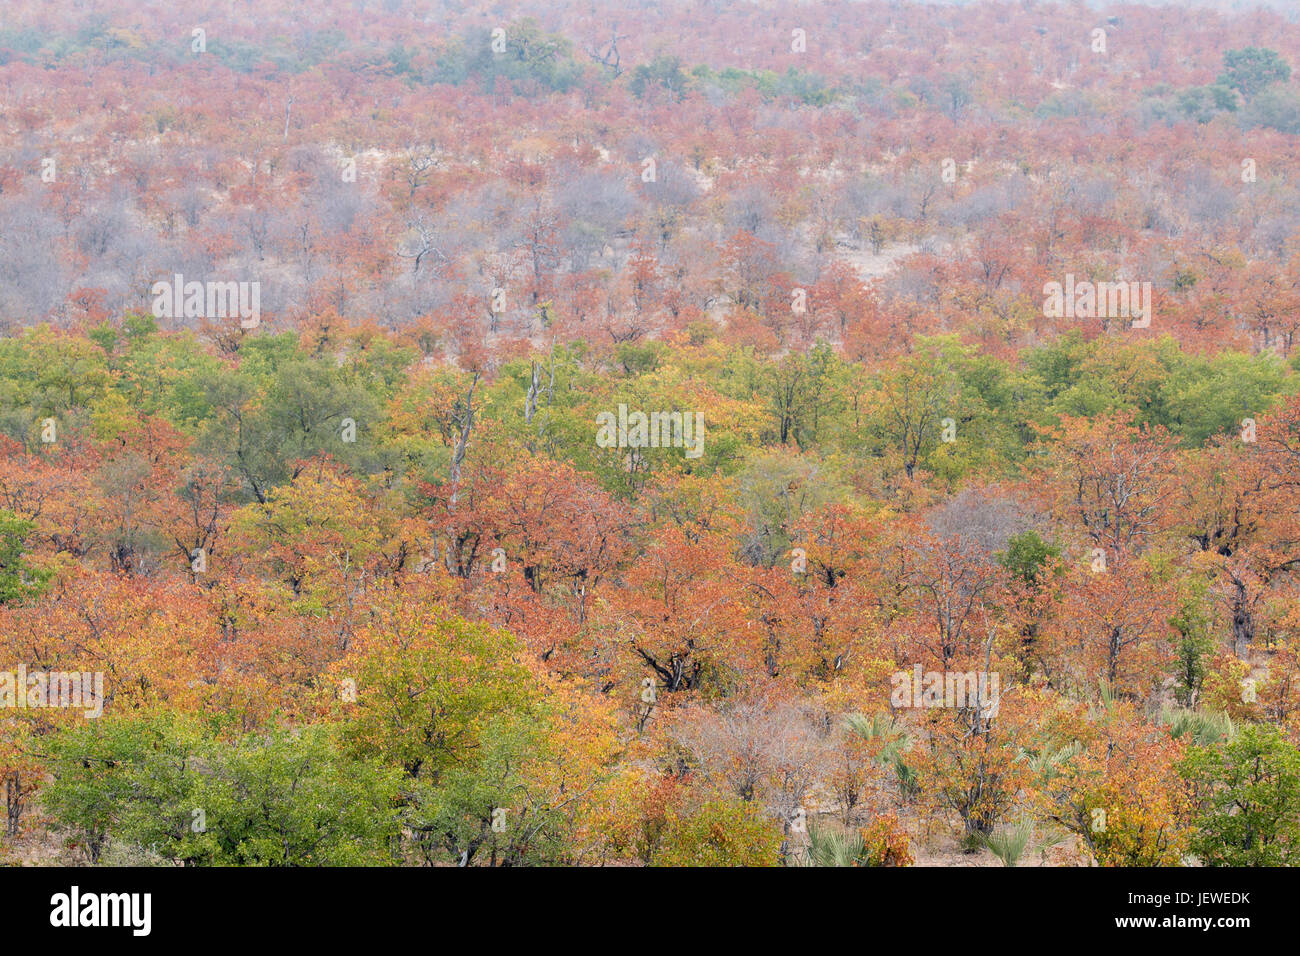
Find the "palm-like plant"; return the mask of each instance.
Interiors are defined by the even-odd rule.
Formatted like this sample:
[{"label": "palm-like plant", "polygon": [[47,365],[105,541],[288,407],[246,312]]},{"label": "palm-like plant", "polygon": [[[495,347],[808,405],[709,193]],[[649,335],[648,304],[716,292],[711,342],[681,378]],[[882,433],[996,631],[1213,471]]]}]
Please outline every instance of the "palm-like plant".
[{"label": "palm-like plant", "polygon": [[1032,820],[1027,818],[1010,827],[999,827],[982,839],[988,848],[1005,866],[1014,867],[1031,847],[1034,833],[1034,825]]},{"label": "palm-like plant", "polygon": [[1208,746],[1233,739],[1236,735],[1236,728],[1228,714],[1218,712],[1166,707],[1161,714],[1161,722],[1168,726],[1170,734],[1175,739],[1188,735],[1195,746]]},{"label": "palm-like plant", "polygon": [[848,867],[865,865],[866,847],[864,839],[860,831],[855,830],[849,833],[842,833],[810,823],[808,827],[809,843],[806,865],[822,867]]},{"label": "palm-like plant", "polygon": [[1029,751],[1022,751],[1022,755],[1027,761],[1034,774],[1043,784],[1047,784],[1060,775],[1065,764],[1080,753],[1084,748],[1078,741],[1074,741],[1054,751],[1046,750],[1036,754]]},{"label": "palm-like plant", "polygon": [[845,719],[845,727],[867,740],[879,740],[883,742],[879,760],[882,766],[891,767],[894,771],[902,798],[909,801],[919,790],[919,783],[915,771],[905,763],[904,754],[910,749],[912,741],[898,721],[890,714],[877,713],[870,716],[859,714],[848,715]]}]

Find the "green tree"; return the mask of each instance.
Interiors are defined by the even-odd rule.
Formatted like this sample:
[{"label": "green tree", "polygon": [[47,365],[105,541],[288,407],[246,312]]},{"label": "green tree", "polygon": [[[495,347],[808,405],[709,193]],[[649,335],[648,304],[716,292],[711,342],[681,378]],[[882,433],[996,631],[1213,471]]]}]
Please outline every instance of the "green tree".
[{"label": "green tree", "polygon": [[1034,531],[1030,530],[1013,536],[1008,539],[1006,551],[997,553],[996,557],[999,563],[1029,585],[1039,584],[1045,567],[1054,562],[1060,555],[1061,551],[1060,547],[1045,541]]},{"label": "green tree", "polygon": [[1290,65],[1275,51],[1265,48],[1249,47],[1226,51],[1224,55],[1224,69],[1217,82],[1240,92],[1244,98],[1249,99],[1268,86],[1289,80],[1291,73]]},{"label": "green tree", "polygon": [[1192,747],[1180,767],[1181,774],[1191,783],[1200,802],[1191,848],[1208,866],[1276,866],[1300,864],[1300,751],[1272,726],[1249,726],[1239,732],[1234,739],[1214,747]]},{"label": "green tree", "polygon": [[1160,401],[1164,414],[1150,419],[1153,424],[1162,424],[1181,437],[1185,444],[1199,446],[1213,434],[1238,431],[1242,417],[1257,416],[1271,406],[1288,385],[1285,365],[1279,357],[1270,353],[1256,357],[1240,353],[1227,352],[1209,357],[1190,357],[1180,360],[1169,372],[1160,389]]},{"label": "green tree", "polygon": [[518,659],[524,648],[510,633],[448,616],[437,605],[398,599],[382,623],[362,636],[354,665],[359,697],[346,734],[356,755],[378,759],[401,772],[401,819],[425,863],[512,865],[561,861],[566,850],[563,840],[582,789],[593,748],[573,743],[578,736],[562,730],[564,719]]},{"label": "green tree", "polygon": [[650,63],[638,65],[633,72],[629,87],[634,95],[643,99],[650,90],[657,88],[664,90],[672,100],[679,101],[683,99],[690,85],[690,76],[683,70],[680,58],[669,55],[658,55]]},{"label": "green tree", "polygon": [[32,567],[25,558],[25,541],[35,528],[34,523],[20,518],[8,510],[0,510],[0,604],[12,603],[40,594],[45,588],[53,572]]},{"label": "green tree", "polygon": [[252,495],[261,503],[267,500],[271,489],[298,476],[307,460],[326,454],[361,472],[378,469],[373,437],[379,426],[383,376],[359,376],[355,368],[341,366],[334,356],[302,358],[291,343],[260,335],[241,350],[241,366],[236,374],[224,370],[201,378],[205,401],[216,411],[207,421],[204,434],[204,448],[223,456],[244,479]]},{"label": "green tree", "polygon": [[1268,127],[1288,135],[1300,135],[1300,95],[1291,87],[1278,84],[1266,88],[1254,97],[1246,109],[1242,111],[1241,122],[1245,128]]},{"label": "green tree", "polygon": [[44,806],[58,824],[74,832],[92,861],[98,861],[109,843],[136,848],[156,858],[194,865],[370,865],[394,862],[398,823],[394,800],[399,775],[375,763],[346,757],[329,725],[243,736],[227,742],[214,736],[212,727],[180,717],[132,717],[76,725],[55,735],[49,745],[52,781],[43,795]]}]

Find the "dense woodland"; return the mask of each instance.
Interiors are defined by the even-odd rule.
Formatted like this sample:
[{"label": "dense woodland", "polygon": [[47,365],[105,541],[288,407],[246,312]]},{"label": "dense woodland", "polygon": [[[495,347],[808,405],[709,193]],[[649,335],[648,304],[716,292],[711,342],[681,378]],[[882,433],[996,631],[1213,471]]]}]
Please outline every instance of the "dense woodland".
[{"label": "dense woodland", "polygon": [[[1282,865],[1300,862],[1300,192],[1300,25],[1293,11],[1044,3],[388,2],[6,0],[0,27],[0,669],[103,674],[102,715],[64,707],[0,707],[0,787],[8,799],[0,862],[175,865]],[[1150,283],[1150,322],[1045,309],[1046,286],[1069,281]],[[996,705],[898,706],[898,677],[933,673],[997,675]],[[155,283],[256,282],[261,311],[253,318],[159,305]],[[621,409],[703,421],[690,442],[600,441],[600,421]]]}]

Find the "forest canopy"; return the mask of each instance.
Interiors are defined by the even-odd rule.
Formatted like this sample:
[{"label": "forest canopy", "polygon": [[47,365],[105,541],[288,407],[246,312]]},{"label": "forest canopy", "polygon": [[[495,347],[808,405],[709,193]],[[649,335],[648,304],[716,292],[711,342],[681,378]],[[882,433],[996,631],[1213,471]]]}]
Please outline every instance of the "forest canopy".
[{"label": "forest canopy", "polygon": [[0,862],[120,865],[1004,865],[1271,866],[1300,863],[1300,186],[1300,27],[1292,10],[976,2],[477,4],[392,0],[348,4],[17,1],[0,12],[0,787],[8,799]]}]

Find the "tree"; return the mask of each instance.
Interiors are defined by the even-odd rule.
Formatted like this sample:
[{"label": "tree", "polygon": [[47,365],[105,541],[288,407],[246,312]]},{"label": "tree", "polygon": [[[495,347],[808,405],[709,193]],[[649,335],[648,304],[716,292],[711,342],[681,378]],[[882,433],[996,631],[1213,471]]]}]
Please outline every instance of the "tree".
[{"label": "tree", "polygon": [[1275,83],[1285,83],[1290,79],[1291,68],[1276,51],[1266,48],[1249,47],[1225,51],[1223,58],[1224,70],[1220,76],[1218,82],[1239,92],[1248,100],[1265,88]]},{"label": "tree", "polygon": [[1152,538],[1168,524],[1168,500],[1173,492],[1174,440],[1163,428],[1142,428],[1134,425],[1129,415],[1115,414],[1086,419],[1063,416],[1059,426],[1046,427],[1048,467],[1053,483],[1055,513],[1083,537],[1090,547],[1102,550],[1108,566],[1118,566],[1145,549]]},{"label": "tree", "polygon": [[1123,697],[1140,697],[1154,690],[1164,678],[1171,655],[1172,629],[1169,624],[1176,612],[1172,587],[1140,562],[1098,571],[1076,568],[1041,628],[1042,661],[1053,685],[1062,692],[1087,698],[1107,687]]},{"label": "tree", "polygon": [[352,653],[335,666],[336,679],[352,681],[357,693],[345,727],[351,752],[401,770],[400,808],[403,825],[412,835],[415,851],[427,864],[446,859],[463,867],[482,861],[494,866],[561,860],[567,848],[563,836],[573,824],[578,804],[592,788],[613,750],[608,713],[552,688],[520,662],[522,643],[506,632],[456,618],[431,600],[392,590],[376,608],[375,621],[360,633]]},{"label": "tree", "polygon": [[118,859],[132,845],[139,856],[194,865],[368,865],[391,862],[399,824],[393,806],[397,776],[374,764],[345,759],[328,726],[222,741],[197,723],[174,719],[133,717],[70,728],[49,743],[54,781],[44,794],[44,805],[63,826],[75,829],[92,862],[100,860],[109,846],[118,848]]},{"label": "tree", "polygon": [[1178,769],[1195,789],[1198,810],[1195,819],[1196,832],[1191,848],[1206,864],[1214,866],[1289,866],[1300,860],[1300,751],[1274,727],[1250,725],[1240,731],[1235,738],[1215,746],[1191,748]]},{"label": "tree", "polygon": [[1056,719],[1045,752],[1050,754],[1064,738],[1069,744],[1055,753],[1059,759],[1048,761],[1038,793],[1047,818],[1073,832],[1096,862],[1104,866],[1179,866],[1192,836],[1190,797],[1176,768],[1185,748],[1163,728],[1153,727],[1141,719],[1132,704],[1103,694],[1099,704],[1087,710],[1079,719]]},{"label": "tree", "polygon": [[0,510],[0,604],[15,602],[39,595],[47,585],[53,573],[51,569],[38,568],[32,565],[27,554],[26,541],[35,528],[35,523],[20,518],[11,511]]},{"label": "tree", "polygon": [[649,64],[640,64],[634,68],[629,88],[637,98],[644,98],[652,91],[659,89],[671,100],[679,101],[685,97],[690,85],[690,77],[683,71],[681,62],[678,57],[667,55],[658,55]]},{"label": "tree", "polygon": [[955,355],[943,342],[937,342],[918,354],[888,362],[880,375],[878,390],[874,397],[878,410],[875,426],[888,448],[897,458],[908,478],[912,478],[918,465],[938,448],[945,428],[944,419],[951,419],[959,430],[972,418],[975,411],[973,404],[962,396],[959,380],[953,367]]}]

